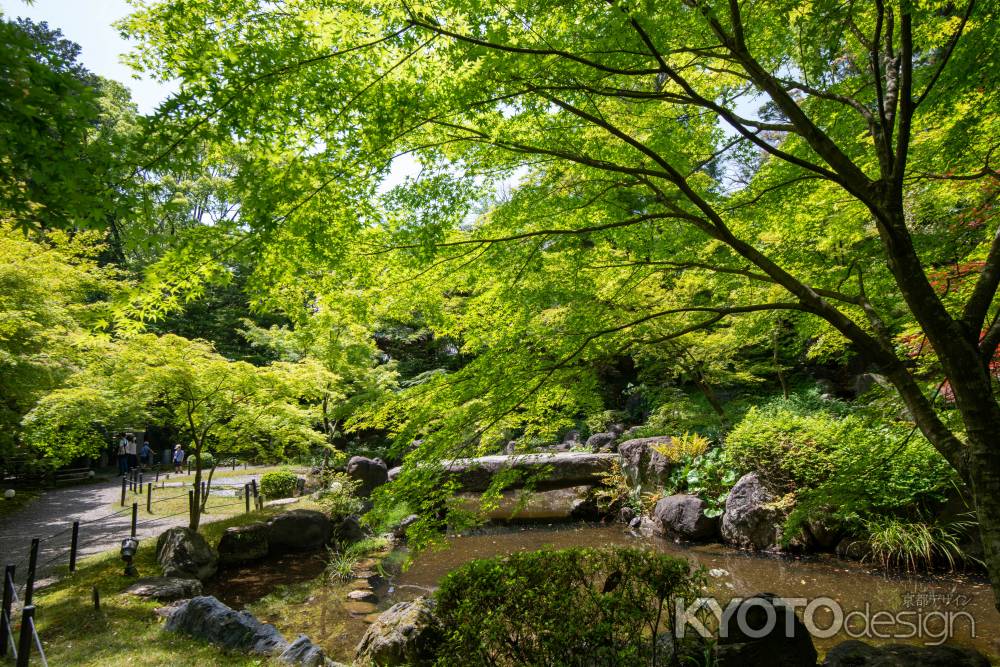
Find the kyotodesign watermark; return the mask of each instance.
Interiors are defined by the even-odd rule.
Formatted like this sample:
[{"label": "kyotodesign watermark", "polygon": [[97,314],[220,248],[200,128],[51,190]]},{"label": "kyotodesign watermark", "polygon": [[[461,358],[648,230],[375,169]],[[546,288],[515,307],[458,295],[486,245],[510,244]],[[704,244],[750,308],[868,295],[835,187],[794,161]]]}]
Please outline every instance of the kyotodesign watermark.
[{"label": "kyotodesign watermark", "polygon": [[843,634],[853,639],[916,640],[931,646],[939,645],[956,636],[976,637],[976,621],[971,612],[961,608],[969,603],[970,597],[936,593],[925,593],[938,596],[935,606],[904,601],[906,609],[883,609],[866,602],[863,608],[846,610],[838,601],[829,597],[803,598],[733,598],[724,607],[715,597],[701,597],[692,601],[675,599],[674,632],[680,639],[690,631],[707,638],[715,636],[726,639],[730,634],[756,639],[778,633],[790,638],[796,635],[797,616],[807,632],[816,638],[824,639]]}]

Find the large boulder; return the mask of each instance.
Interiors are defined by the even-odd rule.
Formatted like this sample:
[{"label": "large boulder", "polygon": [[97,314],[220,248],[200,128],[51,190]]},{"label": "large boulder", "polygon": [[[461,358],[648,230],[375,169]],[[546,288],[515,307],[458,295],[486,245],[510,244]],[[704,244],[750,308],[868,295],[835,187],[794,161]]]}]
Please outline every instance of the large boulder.
[{"label": "large boulder", "polygon": [[847,560],[866,560],[872,556],[872,550],[869,541],[864,535],[858,536],[848,535],[841,539],[837,544],[835,548],[835,552],[838,557]]},{"label": "large boulder", "polygon": [[173,527],[161,534],[157,539],[156,550],[157,561],[166,577],[178,577],[204,580],[214,575],[217,569],[219,558],[217,553],[200,534],[186,527]]},{"label": "large boulder", "polygon": [[567,432],[564,436],[561,444],[576,445],[580,443],[581,434],[579,430],[574,429]]},{"label": "large boulder", "polygon": [[656,504],[653,511],[653,518],[661,524],[664,535],[676,535],[691,540],[705,540],[713,538],[717,534],[719,521],[717,517],[709,517],[705,515],[705,511],[708,507],[707,503],[697,496],[690,494],[676,494],[659,500]]},{"label": "large boulder", "polygon": [[439,620],[435,616],[432,601],[421,596],[412,601],[397,603],[381,614],[368,629],[356,648],[356,661],[362,664],[372,663],[382,666],[431,664],[438,645],[443,637]]},{"label": "large boulder", "polygon": [[509,456],[499,455],[450,460],[444,463],[446,474],[458,482],[461,491],[482,492],[488,488],[497,474],[511,470],[521,473],[521,480],[512,484],[511,488],[522,486],[527,479],[535,480],[537,491],[598,484],[611,469],[617,456],[609,453],[561,452],[562,453],[529,454]]},{"label": "large boulder", "polygon": [[268,533],[269,553],[273,555],[294,552],[303,552],[317,550],[324,547],[332,540],[332,524],[325,514],[315,510],[295,509],[272,517],[267,523]]},{"label": "large boulder", "polygon": [[270,548],[269,535],[269,528],[264,522],[255,522],[246,525],[227,528],[220,539],[218,547],[220,562],[224,565],[240,564],[261,559],[267,556]]},{"label": "large boulder", "polygon": [[389,481],[388,470],[384,462],[377,459],[371,459],[360,456],[354,456],[349,461],[347,467],[347,475],[359,482],[358,495],[366,498],[370,496],[374,489]]},{"label": "large boulder", "polygon": [[404,518],[392,527],[391,531],[394,537],[398,539],[405,539],[407,531],[409,527],[417,523],[420,519],[419,515],[415,514],[410,514]]},{"label": "large boulder", "polygon": [[198,596],[177,607],[169,616],[165,625],[165,630],[184,634],[213,643],[228,649],[268,656],[276,655],[288,648],[288,643],[278,630],[272,625],[262,623],[246,611],[235,611],[212,596]]},{"label": "large boulder", "polygon": [[622,470],[633,485],[641,486],[643,490],[654,490],[663,486],[667,479],[672,467],[671,461],[657,450],[655,446],[669,444],[672,440],[670,436],[656,436],[652,437],[627,440],[618,445],[618,452],[621,458]]},{"label": "large boulder", "polygon": [[827,551],[834,551],[844,532],[842,526],[831,515],[810,518],[806,523],[806,527],[813,542],[821,549]]},{"label": "large boulder", "polygon": [[766,488],[756,473],[749,473],[741,477],[731,490],[727,498],[721,524],[721,534],[725,540],[739,547],[757,550],[775,550],[781,542],[781,531],[786,515],[784,510],[776,506],[777,496]]},{"label": "large boulder", "polygon": [[290,644],[282,651],[278,657],[278,663],[285,664],[301,665],[304,667],[326,667],[328,662],[323,650],[312,642],[306,635],[299,635],[297,639]]},{"label": "large boulder", "polygon": [[202,585],[199,580],[192,578],[170,577],[151,577],[137,580],[133,585],[126,589],[126,593],[140,597],[164,602],[168,602],[195,597],[202,594]]},{"label": "large boulder", "polygon": [[613,451],[613,445],[618,436],[613,432],[603,432],[593,434],[587,438],[585,445],[591,452],[607,451]]},{"label": "large boulder", "polygon": [[762,593],[743,600],[735,612],[723,618],[719,630],[719,637],[715,651],[716,667],[816,667],[817,653],[808,630],[795,614],[794,610],[773,594]]},{"label": "large boulder", "polygon": [[345,544],[355,542],[365,538],[367,534],[358,517],[353,515],[348,515],[335,524],[333,528],[333,537],[338,543]]},{"label": "large boulder", "polygon": [[892,644],[876,647],[857,640],[849,640],[835,646],[827,653],[823,665],[827,667],[988,667],[990,663],[988,659],[976,650],[971,648],[941,645],[937,646],[923,646],[904,644]]}]

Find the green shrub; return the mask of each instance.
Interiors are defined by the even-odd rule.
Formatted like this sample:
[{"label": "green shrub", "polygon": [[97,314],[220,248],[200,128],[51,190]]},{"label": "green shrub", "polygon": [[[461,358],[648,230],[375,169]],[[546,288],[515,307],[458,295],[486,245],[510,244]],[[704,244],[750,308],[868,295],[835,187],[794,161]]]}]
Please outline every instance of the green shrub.
[{"label": "green shrub", "polygon": [[344,473],[330,473],[325,479],[326,485],[323,490],[319,493],[317,501],[331,516],[345,516],[355,514],[360,514],[363,505],[361,499],[357,497],[357,490],[360,484],[358,480],[353,479]]},{"label": "green shrub", "polygon": [[626,415],[623,411],[609,410],[605,410],[601,412],[589,415],[585,421],[585,434],[590,435],[597,433],[607,432],[613,424],[624,421]]},{"label": "green shrub", "polygon": [[215,459],[214,455],[209,452],[203,452],[201,455],[201,466],[203,470],[207,470],[212,468],[215,464]]},{"label": "green shrub", "polygon": [[293,496],[297,485],[297,477],[295,473],[289,470],[279,470],[264,473],[261,477],[260,484],[261,493],[268,499],[272,499],[285,498]]},{"label": "green shrub", "polygon": [[953,469],[922,435],[911,433],[913,427],[904,423],[894,424],[851,417],[845,420],[839,445],[834,458],[834,470],[826,480],[812,488],[800,490],[797,496],[797,504],[788,521],[786,533],[794,532],[796,527],[811,518],[820,517],[827,523],[832,522],[855,534],[864,534],[867,521],[876,518],[882,521],[894,516],[917,522],[932,514],[962,484]]},{"label": "green shrub", "polygon": [[825,412],[802,414],[784,407],[773,409],[751,409],[727,437],[725,445],[726,456],[740,473],[755,471],[771,486],[785,492],[802,487],[814,486],[827,478],[834,468],[835,452],[843,436],[844,422]]},{"label": "green shrub", "polygon": [[672,627],[674,600],[680,596],[692,599],[702,582],[700,574],[691,575],[687,561],[634,548],[545,550],[473,561],[446,575],[436,595],[438,613],[446,632],[436,665],[658,665],[651,628],[668,633]]}]

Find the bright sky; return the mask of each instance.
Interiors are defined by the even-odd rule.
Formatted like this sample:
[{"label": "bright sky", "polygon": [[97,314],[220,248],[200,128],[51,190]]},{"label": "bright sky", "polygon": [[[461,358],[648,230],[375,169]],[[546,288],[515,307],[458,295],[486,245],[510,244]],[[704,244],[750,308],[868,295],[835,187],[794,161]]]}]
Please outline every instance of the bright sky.
[{"label": "bright sky", "polygon": [[82,46],[80,61],[91,71],[102,76],[119,81],[129,87],[141,112],[149,113],[173,90],[172,86],[147,79],[136,80],[131,69],[120,61],[120,56],[130,50],[131,46],[111,24],[130,13],[130,8],[126,0],[36,0],[31,6],[21,0],[0,0],[0,8],[6,18],[25,17],[37,21],[46,21],[50,27],[59,28],[67,38]]}]

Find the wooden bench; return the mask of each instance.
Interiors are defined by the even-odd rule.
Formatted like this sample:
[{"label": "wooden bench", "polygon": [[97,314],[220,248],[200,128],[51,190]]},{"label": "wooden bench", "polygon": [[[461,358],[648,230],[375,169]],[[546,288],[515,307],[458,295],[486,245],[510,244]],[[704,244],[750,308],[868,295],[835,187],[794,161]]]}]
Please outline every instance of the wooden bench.
[{"label": "wooden bench", "polygon": [[66,468],[57,470],[53,473],[52,478],[53,484],[71,483],[86,480],[90,478],[92,474],[90,467],[82,467],[80,468]]}]

